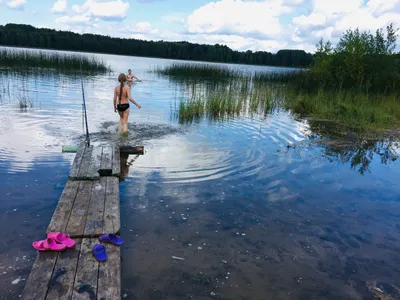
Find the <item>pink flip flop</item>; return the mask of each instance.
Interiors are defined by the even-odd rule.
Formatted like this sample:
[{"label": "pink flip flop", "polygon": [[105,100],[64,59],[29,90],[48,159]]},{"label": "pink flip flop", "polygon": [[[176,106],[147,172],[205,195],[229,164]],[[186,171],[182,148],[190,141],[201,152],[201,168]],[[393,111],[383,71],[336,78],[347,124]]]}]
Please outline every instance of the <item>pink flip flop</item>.
[{"label": "pink flip flop", "polygon": [[49,250],[45,248],[44,245],[44,240],[40,240],[42,241],[36,241],[32,243],[32,245],[36,250],[41,251],[47,251]]},{"label": "pink flip flop", "polygon": [[47,238],[43,243],[44,248],[48,249],[46,250],[57,251],[64,251],[66,249],[66,245],[62,244],[58,244],[55,239],[51,238]]},{"label": "pink flip flop", "polygon": [[68,248],[72,248],[75,246],[76,242],[70,238],[71,237],[67,235],[59,232],[50,232],[47,237],[50,238],[54,239],[57,243],[65,245]]}]

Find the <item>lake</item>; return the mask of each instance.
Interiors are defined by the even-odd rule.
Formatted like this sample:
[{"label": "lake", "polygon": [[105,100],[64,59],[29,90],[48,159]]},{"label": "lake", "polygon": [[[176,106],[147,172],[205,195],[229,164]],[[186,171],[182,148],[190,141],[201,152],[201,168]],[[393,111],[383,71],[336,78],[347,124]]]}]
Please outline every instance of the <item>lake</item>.
[{"label": "lake", "polygon": [[[184,86],[150,71],[173,64],[172,60],[106,55],[99,56],[112,67],[112,74],[83,77],[87,102],[89,130],[93,144],[110,144],[120,139],[127,143],[145,146],[146,155],[125,157],[121,185],[121,235],[125,242],[122,248],[122,293],[123,299],[345,299],[371,299],[382,294],[400,300],[400,197],[398,157],[400,150],[396,140],[341,144],[331,142],[332,130],[322,124],[293,117],[289,111],[277,109],[266,115],[243,114],[224,120],[212,120],[205,118],[190,124],[180,124],[175,111],[188,92]],[[36,255],[31,241],[42,239],[67,179],[74,155],[61,153],[62,145],[76,145],[83,136],[81,77],[56,73],[0,69],[0,228],[0,299],[19,299]],[[129,69],[142,80],[132,86],[132,97],[144,107],[140,111],[131,106],[129,136],[120,138],[117,133],[118,115],[113,112],[112,97],[118,74]],[[282,69],[253,66],[228,65],[249,72],[270,70],[276,72]],[[33,106],[26,109],[19,108],[18,99],[29,99]],[[185,260],[174,260],[172,256],[181,257]]]}]

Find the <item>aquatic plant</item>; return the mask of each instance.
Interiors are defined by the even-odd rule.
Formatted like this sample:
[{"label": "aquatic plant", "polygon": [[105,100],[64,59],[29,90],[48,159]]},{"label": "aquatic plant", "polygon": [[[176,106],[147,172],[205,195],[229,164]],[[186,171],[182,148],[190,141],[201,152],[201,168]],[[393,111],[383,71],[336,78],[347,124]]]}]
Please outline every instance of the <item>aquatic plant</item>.
[{"label": "aquatic plant", "polygon": [[160,74],[160,75],[185,77],[186,76],[192,78],[203,78],[201,79],[210,78],[214,80],[219,79],[229,80],[233,78],[241,78],[245,76],[244,72],[234,69],[227,67],[223,67],[219,65],[201,63],[175,63],[171,65],[163,68],[158,68],[153,72]]},{"label": "aquatic plant", "polygon": [[78,71],[82,69],[82,71],[87,73],[100,72],[107,72],[111,70],[105,63],[105,62],[95,57],[82,54],[72,53],[72,54],[53,51],[35,50],[25,50],[5,48],[0,49],[0,66],[17,68],[35,68],[56,69],[62,71]]},{"label": "aquatic plant", "polygon": [[399,125],[400,115],[400,97],[394,94],[390,95],[377,94],[371,95],[356,91],[327,91],[323,89],[319,89],[316,93],[308,93],[300,92],[296,89],[291,88],[287,90],[284,103],[285,107],[291,110],[292,112],[301,116],[307,116],[338,121],[341,125],[353,127],[358,127],[370,129],[376,129],[395,128]]},{"label": "aquatic plant", "polygon": [[26,96],[19,96],[18,99],[18,107],[23,110],[34,107],[33,106],[33,104],[31,100]]},{"label": "aquatic plant", "polygon": [[186,85],[186,94],[180,102],[177,116],[181,123],[189,123],[200,120],[204,116],[211,120],[224,120],[228,118],[236,117],[242,114],[248,114],[253,115],[257,114],[264,115],[270,113],[277,105],[275,89],[269,85],[250,85],[248,80],[244,81],[233,81],[228,84],[221,82],[219,84],[207,85],[195,84],[191,82]]}]

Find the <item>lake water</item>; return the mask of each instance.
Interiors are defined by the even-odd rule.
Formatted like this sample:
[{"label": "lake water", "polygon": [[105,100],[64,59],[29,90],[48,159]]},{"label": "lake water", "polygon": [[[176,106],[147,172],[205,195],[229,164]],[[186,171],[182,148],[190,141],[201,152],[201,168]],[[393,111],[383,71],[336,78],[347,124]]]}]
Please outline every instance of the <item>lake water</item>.
[{"label": "lake water", "polygon": [[[89,130],[94,144],[109,144],[119,139],[116,131],[118,116],[113,112],[112,95],[118,73],[132,68],[134,74],[143,80],[132,87],[132,96],[143,106],[142,110],[131,109],[130,134],[123,142],[145,146],[145,156],[124,158],[123,179],[121,183],[121,234],[125,242],[122,248],[122,294],[125,299],[371,299],[382,292],[400,300],[400,192],[397,156],[400,152],[396,143],[380,142],[340,147],[318,141],[327,137],[314,132],[316,127],[305,120],[294,119],[287,111],[278,111],[266,116],[242,116],[219,122],[204,120],[188,125],[180,125],[175,116],[175,109],[186,92],[183,87],[148,71],[174,63],[170,60],[104,55],[99,55],[113,68],[114,74],[84,77],[88,114]],[[82,137],[82,97],[79,77],[47,73],[10,71],[2,69],[0,73],[0,235],[0,299],[19,299],[36,254],[30,242],[44,238],[44,233],[65,184],[74,154],[61,154],[61,146],[77,144]],[[29,98],[33,105],[26,110],[18,108],[18,99]],[[250,70],[268,70],[268,67],[228,66]],[[185,260],[174,260],[172,256],[181,257]]]}]

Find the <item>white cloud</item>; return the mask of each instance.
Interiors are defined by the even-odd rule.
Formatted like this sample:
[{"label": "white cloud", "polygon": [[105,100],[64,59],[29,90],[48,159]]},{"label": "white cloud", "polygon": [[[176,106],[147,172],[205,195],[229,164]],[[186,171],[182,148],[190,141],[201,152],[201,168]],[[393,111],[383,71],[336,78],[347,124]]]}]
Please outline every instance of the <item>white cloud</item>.
[{"label": "white cloud", "polygon": [[285,0],[284,3],[286,5],[298,5],[303,3],[305,1],[303,0]]},{"label": "white cloud", "polygon": [[16,9],[24,9],[24,5],[26,4],[26,0],[13,0],[9,1],[4,1],[0,2],[0,4],[2,3],[6,3],[9,8]]},{"label": "white cloud", "polygon": [[321,26],[325,24],[327,20],[325,15],[321,13],[317,12],[312,12],[309,16],[305,16],[303,15],[296,17],[293,18],[293,23],[297,25],[304,26],[310,25],[313,26]]},{"label": "white cloud", "polygon": [[378,17],[383,14],[386,13],[391,12],[395,12],[399,13],[400,11],[400,1],[396,0],[371,0],[367,3],[367,7],[370,12],[371,12],[373,16]]},{"label": "white cloud", "polygon": [[87,15],[77,15],[73,16],[63,16],[59,18],[56,19],[56,23],[60,24],[77,25],[89,25],[91,22],[91,20],[89,16]]},{"label": "white cloud", "polygon": [[367,1],[359,0],[340,0],[334,1],[318,0],[314,0],[313,5],[310,9],[310,13],[306,15],[302,15],[294,17],[290,26],[293,30],[292,37],[292,41],[305,43],[312,45],[321,37],[334,43],[336,43],[344,31],[350,28],[360,28],[360,30],[366,30],[375,31],[376,29],[384,27],[391,23],[398,27],[400,26],[400,0],[371,0]]},{"label": "white cloud", "polygon": [[320,0],[314,0],[314,6],[313,4],[314,11],[322,13],[326,15],[331,15],[345,13],[349,13],[355,11],[360,8],[364,1],[365,0],[338,0],[334,1]]},{"label": "white cloud", "polygon": [[400,0],[336,0],[333,4],[325,0],[215,0],[196,9],[188,15],[178,12],[162,16],[161,20],[167,23],[180,23],[184,25],[181,31],[153,27],[143,15],[144,22],[129,19],[121,23],[106,23],[106,21],[121,21],[126,18],[129,5],[128,0],[114,0],[110,1],[88,0],[82,5],[73,5],[71,15],[60,17],[56,21],[60,29],[66,29],[78,32],[86,32],[150,40],[183,41],[208,44],[223,44],[235,50],[269,51],[275,52],[283,48],[288,49],[302,49],[310,52],[314,51],[316,42],[322,37],[326,40],[330,40],[335,44],[345,29],[359,27],[363,30],[373,30],[383,27],[393,21],[396,27],[400,27]]},{"label": "white cloud", "polygon": [[72,7],[73,11],[77,14],[86,14],[94,19],[97,18],[101,20],[108,21],[121,21],[126,18],[127,12],[130,6],[129,2],[124,2],[120,0],[113,1],[101,2],[94,0],[88,0],[82,5],[75,5]]},{"label": "white cloud", "polygon": [[51,9],[52,12],[57,13],[64,13],[66,11],[67,5],[67,0],[57,0],[54,4],[52,8]]},{"label": "white cloud", "polygon": [[120,31],[124,33],[133,34],[151,34],[151,33],[155,34],[159,31],[157,29],[153,29],[150,23],[148,22],[139,22],[133,25],[127,26],[121,29]]},{"label": "white cloud", "polygon": [[233,35],[237,34],[241,36],[249,35],[253,37],[255,36],[266,39],[275,37],[281,33],[283,29],[279,19],[281,14],[290,12],[291,8],[283,4],[284,0],[256,1],[228,0],[221,0],[216,2],[212,2],[205,5],[194,11],[187,19],[187,30],[191,33],[200,33]]}]

